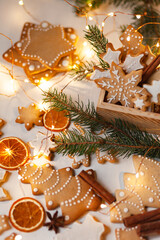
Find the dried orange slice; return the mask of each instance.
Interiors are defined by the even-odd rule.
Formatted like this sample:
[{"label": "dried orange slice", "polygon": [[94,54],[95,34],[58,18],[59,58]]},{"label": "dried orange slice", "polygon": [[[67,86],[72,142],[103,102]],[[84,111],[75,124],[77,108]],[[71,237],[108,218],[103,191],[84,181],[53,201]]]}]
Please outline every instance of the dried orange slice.
[{"label": "dried orange slice", "polygon": [[44,224],[45,216],[45,212],[43,206],[36,200],[32,198],[26,197],[27,198],[23,198],[19,199],[13,203],[10,209],[9,214],[10,221],[13,226],[20,231],[27,232],[29,232],[34,231],[40,227]]},{"label": "dried orange slice", "polygon": [[69,126],[70,120],[71,119],[67,116],[67,111],[63,110],[65,111],[57,111],[56,109],[52,109],[50,110],[44,114],[43,119],[44,124],[45,128],[46,128],[51,131],[55,131],[57,132],[61,131],[65,129]]},{"label": "dried orange slice", "polygon": [[5,137],[7,138],[2,138],[0,141],[0,167],[5,169],[8,170],[15,170],[20,166],[22,165],[28,160],[29,156],[29,151],[27,146],[23,141],[18,138],[14,137]]}]

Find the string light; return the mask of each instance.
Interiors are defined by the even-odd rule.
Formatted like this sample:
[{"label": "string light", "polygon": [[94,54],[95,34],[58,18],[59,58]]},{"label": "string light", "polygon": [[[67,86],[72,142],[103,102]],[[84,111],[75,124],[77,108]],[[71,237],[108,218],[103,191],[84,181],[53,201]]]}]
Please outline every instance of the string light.
[{"label": "string light", "polygon": [[101,204],[100,207],[102,209],[106,208],[108,206],[105,204]]},{"label": "string light", "polygon": [[136,178],[139,178],[139,173],[136,173]]},{"label": "string light", "polygon": [[23,6],[24,4],[23,0],[19,0],[19,5]]},{"label": "string light", "polygon": [[92,3],[88,3],[88,6],[91,7],[92,7]]},{"label": "string light", "polygon": [[104,27],[105,26],[105,22],[103,21],[102,23],[102,27]]},{"label": "string light", "polygon": [[138,13],[136,16],[137,19],[140,19],[141,17],[140,13],[139,15]]},{"label": "string light", "polygon": [[109,14],[108,12],[108,16],[114,17],[112,16],[114,16],[114,12],[110,12]]},{"label": "string light", "polygon": [[83,42],[83,46],[86,47],[87,46],[87,42],[85,42],[87,41]]},{"label": "string light", "polygon": [[89,20],[92,21],[93,19],[93,17],[89,16]]},{"label": "string light", "polygon": [[130,42],[130,36],[129,36],[126,38],[128,42],[129,40]]},{"label": "string light", "polygon": [[85,28],[88,30],[89,30],[89,26],[87,24]]},{"label": "string light", "polygon": [[160,43],[158,42],[157,41],[156,47],[160,47]]},{"label": "string light", "polygon": [[30,81],[28,79],[24,79],[24,82],[27,83]]}]

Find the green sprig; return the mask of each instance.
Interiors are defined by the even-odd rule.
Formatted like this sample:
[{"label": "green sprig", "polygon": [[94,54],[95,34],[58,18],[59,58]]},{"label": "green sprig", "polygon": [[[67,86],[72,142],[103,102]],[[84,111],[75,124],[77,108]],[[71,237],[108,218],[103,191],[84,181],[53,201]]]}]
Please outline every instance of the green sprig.
[{"label": "green sprig", "polygon": [[[128,157],[133,154],[143,155],[150,157],[155,158],[160,156],[160,142],[157,136],[142,131],[134,125],[116,118],[114,121],[107,121],[100,116],[96,111],[92,103],[88,102],[88,105],[84,105],[84,103],[78,99],[76,102],[73,102],[72,98],[67,96],[63,93],[58,93],[57,90],[54,90],[44,93],[44,101],[50,103],[51,107],[56,107],[59,111],[66,110],[70,112],[71,120],[85,128],[85,133],[83,136],[78,130],[74,129],[66,134],[61,133],[58,139],[59,140],[55,139],[58,145],[57,150],[58,153],[69,154],[76,154],[80,155],[94,153],[98,148],[102,151],[109,151],[113,154],[117,156],[124,156]],[[104,129],[103,137],[95,135],[95,132],[101,130]]]}]

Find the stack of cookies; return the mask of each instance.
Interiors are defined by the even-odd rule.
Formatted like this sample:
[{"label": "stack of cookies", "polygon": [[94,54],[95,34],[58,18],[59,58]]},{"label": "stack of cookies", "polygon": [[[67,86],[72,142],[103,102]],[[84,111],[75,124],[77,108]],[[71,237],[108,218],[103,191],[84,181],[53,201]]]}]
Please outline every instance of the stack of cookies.
[{"label": "stack of cookies", "polygon": [[98,67],[94,67],[94,71],[89,77],[88,75],[89,79],[94,81],[97,85],[99,87],[107,92],[105,101],[109,103],[118,104],[126,107],[135,108],[144,111],[150,110],[154,111],[152,105],[160,105],[160,72],[158,68],[155,73],[151,75],[147,82],[144,79],[144,73],[147,68],[151,66],[153,62],[159,61],[152,52],[149,46],[145,46],[142,44],[143,36],[136,30],[130,25],[126,30],[120,37],[120,40],[122,44],[122,47],[118,49],[114,49],[112,43],[107,43],[106,48],[106,52],[100,55],[100,56],[110,67],[107,71]]},{"label": "stack of cookies", "polygon": [[64,72],[70,70],[74,64],[79,64],[78,56],[74,54],[75,50],[76,50],[75,45],[78,39],[73,28],[65,28],[59,25],[53,25],[45,21],[40,23],[39,25],[31,23],[25,23],[21,34],[20,41],[17,42],[9,49],[3,54],[3,58],[9,62],[23,68],[28,78],[33,84],[38,85],[41,83],[41,80],[48,80],[56,74],[60,72]]}]

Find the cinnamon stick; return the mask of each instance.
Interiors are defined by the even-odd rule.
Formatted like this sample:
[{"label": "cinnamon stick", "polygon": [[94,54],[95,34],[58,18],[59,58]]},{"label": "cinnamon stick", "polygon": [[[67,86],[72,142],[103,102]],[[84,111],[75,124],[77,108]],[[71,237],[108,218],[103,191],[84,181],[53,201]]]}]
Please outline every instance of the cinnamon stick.
[{"label": "cinnamon stick", "polygon": [[136,230],[136,231],[138,235],[138,236],[145,237],[153,235],[160,235],[160,221],[155,221],[157,222],[146,223],[138,225],[137,229]]},{"label": "cinnamon stick", "polygon": [[140,214],[128,217],[123,219],[123,222],[126,227],[133,227],[139,224],[151,222],[155,221],[160,220],[160,208],[158,208],[158,209]]},{"label": "cinnamon stick", "polygon": [[142,77],[142,82],[146,82],[152,74],[156,69],[157,67],[160,63],[160,55],[158,55],[148,66],[144,69]]},{"label": "cinnamon stick", "polygon": [[82,171],[79,175],[84,181],[88,183],[99,196],[105,201],[109,204],[113,203],[116,200],[114,196],[104,188],[92,177],[86,172],[84,171]]}]

